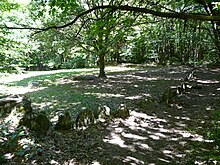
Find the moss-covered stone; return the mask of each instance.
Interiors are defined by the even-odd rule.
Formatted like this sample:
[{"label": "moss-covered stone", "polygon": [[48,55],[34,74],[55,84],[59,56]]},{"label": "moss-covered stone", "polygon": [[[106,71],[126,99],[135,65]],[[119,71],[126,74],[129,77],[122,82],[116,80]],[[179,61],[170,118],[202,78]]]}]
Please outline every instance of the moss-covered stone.
[{"label": "moss-covered stone", "polygon": [[66,113],[62,114],[59,116],[57,124],[55,126],[55,130],[69,130],[73,127],[73,123],[72,118],[69,112],[64,112]]},{"label": "moss-covered stone", "polygon": [[47,116],[45,115],[47,114],[41,113],[33,113],[33,112],[29,114],[26,114],[22,120],[21,119],[20,125],[22,125],[28,128],[30,130],[28,131],[34,132],[38,134],[46,134],[48,131],[51,125],[51,124]]},{"label": "moss-covered stone", "polygon": [[20,100],[16,108],[17,110],[15,111],[19,112],[28,113],[33,111],[31,104],[31,101],[28,97],[24,96],[20,99]]},{"label": "moss-covered stone", "polygon": [[130,116],[130,114],[129,110],[125,104],[121,104],[117,110],[112,110],[111,112],[111,116],[115,118],[120,118],[125,119]]},{"label": "moss-covered stone", "polygon": [[95,120],[94,113],[90,110],[86,108],[84,109],[82,109],[77,116],[75,123],[76,125],[76,129],[80,129],[82,127],[87,127],[92,124],[94,124]]}]

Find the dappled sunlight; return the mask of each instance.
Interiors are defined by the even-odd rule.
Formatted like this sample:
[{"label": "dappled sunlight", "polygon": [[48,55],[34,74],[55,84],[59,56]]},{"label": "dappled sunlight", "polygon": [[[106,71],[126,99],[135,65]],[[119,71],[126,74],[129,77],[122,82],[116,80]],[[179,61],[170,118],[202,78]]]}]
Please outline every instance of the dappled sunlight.
[{"label": "dappled sunlight", "polygon": [[54,108],[54,105],[55,107],[58,103],[59,104],[57,100],[53,100],[53,102],[47,102],[49,101],[45,102],[37,103],[33,103],[34,106],[36,106],[41,109],[45,109],[43,108],[50,106],[48,107]]},{"label": "dappled sunlight", "polygon": [[82,70],[87,70],[85,69],[73,69],[75,70],[71,69],[73,70],[61,70],[45,71],[29,71],[23,74],[9,74],[4,77],[0,79],[0,83],[9,83],[17,81],[20,81],[28,78],[37,76],[46,75],[50,76],[52,74],[64,73],[71,72],[80,72]]},{"label": "dappled sunlight", "polygon": [[[160,77],[149,77],[141,75],[137,75],[134,73],[129,73],[131,74],[121,75],[109,75],[108,77],[110,80],[111,78],[113,82],[119,82],[114,79],[120,78],[120,80],[127,80],[123,83],[129,83],[127,84],[132,83],[134,82],[132,81],[130,81],[134,79],[138,81],[154,81],[159,80],[162,78]],[[171,79],[166,79],[169,80]]]},{"label": "dappled sunlight", "polygon": [[128,96],[130,97],[126,97],[124,98],[130,100],[134,100],[137,99],[135,100],[140,99],[143,97],[141,96]]},{"label": "dappled sunlight", "polygon": [[[184,123],[192,120],[189,117],[185,116],[176,116],[171,117],[168,113],[164,113],[164,118],[160,118],[155,115],[148,115],[144,113],[133,111],[130,112],[130,117],[124,120],[120,119],[117,119],[108,126],[109,134],[102,140],[105,142],[119,146],[133,152],[142,152],[143,154],[147,152],[152,155],[160,153],[161,156],[157,158],[157,161],[165,163],[170,163],[174,161],[173,160],[182,158],[187,154],[183,152],[179,152],[176,148],[183,148],[187,143],[195,141],[200,142],[205,142],[209,143],[213,141],[204,139],[202,135],[196,134],[188,131],[186,123]],[[180,121],[173,122],[173,118]],[[139,161],[143,161],[138,159],[134,157],[136,159]],[[128,160],[127,158],[124,160]]]},{"label": "dappled sunlight", "polygon": [[153,152],[153,148],[149,146],[149,145],[142,142],[137,141],[137,142],[132,143],[140,148],[140,149],[149,151]]},{"label": "dappled sunlight", "polygon": [[10,153],[8,153],[4,155],[7,160],[9,160],[13,158],[14,156],[14,154]]},{"label": "dappled sunlight", "polygon": [[177,116],[175,117],[173,117],[179,120],[186,120],[190,121],[191,119],[188,117],[180,116],[182,117]]},{"label": "dappled sunlight", "polygon": [[138,140],[143,140],[147,139],[147,137],[143,137],[135,134],[127,133],[122,132],[122,136],[126,138],[128,138]]},{"label": "dappled sunlight", "polygon": [[218,84],[219,82],[220,81],[207,80],[197,80],[198,83],[207,84]]},{"label": "dappled sunlight", "polygon": [[214,107],[210,106],[206,107],[206,110],[209,111],[214,111],[216,109]]},{"label": "dappled sunlight", "polygon": [[65,77],[63,78],[57,79],[55,83],[57,84],[55,85],[61,85],[73,83],[78,82],[67,77]]},{"label": "dappled sunlight", "polygon": [[140,160],[137,159],[137,158],[129,156],[128,156],[122,161],[126,163],[127,162],[135,162],[133,163],[129,163],[132,165],[136,165],[145,164],[144,161]]},{"label": "dappled sunlight", "polygon": [[131,111],[131,116],[137,117],[135,118],[138,119],[142,119],[140,118],[147,120],[157,122],[166,122],[164,123],[168,122],[164,119],[157,118],[156,116],[151,116],[144,113],[137,112],[135,111]]},{"label": "dappled sunlight", "polygon": [[13,94],[25,94],[30,92],[34,92],[45,89],[47,87],[32,88],[28,86],[25,87],[21,86],[8,86],[0,85],[1,94],[2,93],[15,95]]},{"label": "dappled sunlight", "polygon": [[[11,130],[9,131],[14,131],[14,130],[19,124],[20,118],[21,118],[19,113],[17,114],[15,114],[12,110],[12,114],[11,112],[10,115],[5,118],[4,122],[7,123],[8,123],[8,128]],[[1,124],[3,122],[1,121],[0,121]]]},{"label": "dappled sunlight", "polygon": [[125,96],[120,94],[116,94],[104,93],[85,93],[85,95],[93,95],[98,97],[96,98],[103,98],[101,97],[108,98],[115,98],[113,97],[118,98],[124,98]]},{"label": "dappled sunlight", "polygon": [[103,139],[104,142],[108,142],[109,143],[118,145],[123,148],[126,148],[130,150],[134,150],[133,146],[131,145],[126,145],[124,140],[122,140],[121,136],[117,134],[113,133],[111,133],[110,137],[107,139]]},{"label": "dappled sunlight", "polygon": [[[42,77],[34,77],[33,80],[28,78],[16,83],[20,89],[26,89],[26,94],[31,100],[34,110],[43,111],[49,118],[53,126],[49,133],[38,142],[44,150],[42,153],[47,157],[46,163],[53,164],[98,164],[131,164],[135,165],[142,164],[154,165],[159,164],[176,164],[185,158],[186,154],[191,152],[191,144],[195,142],[210,143],[214,142],[205,138],[200,133],[191,131],[197,129],[203,129],[207,124],[208,115],[212,113],[218,106],[212,103],[212,99],[218,99],[218,84],[213,83],[200,83],[201,89],[189,89],[170,104],[159,103],[159,98],[166,87],[177,87],[180,81],[184,77],[181,71],[187,72],[181,69],[173,68],[171,70],[162,68],[147,69],[136,72],[130,72],[130,68],[126,73],[109,73],[114,70],[116,72],[124,68],[116,67],[109,67],[107,78],[96,78],[92,80],[79,80],[75,81],[74,77],[82,73],[71,72],[71,74],[46,75]],[[95,124],[90,126],[85,129],[75,130],[75,124],[72,130],[60,132],[53,130],[54,126],[63,112],[68,111],[75,122],[78,114],[84,107],[91,111],[97,110],[99,106],[107,107],[109,111],[118,109],[120,104],[125,104],[130,113],[126,119],[117,118],[111,116],[107,119],[94,121]],[[37,158],[33,157],[32,164],[38,164]],[[208,97],[211,101],[211,105],[205,102]],[[14,155],[8,155],[11,159],[14,159]],[[209,88],[212,84],[216,88]],[[35,145],[27,141],[25,142],[31,145]],[[23,144],[23,141],[19,141],[19,144]],[[4,86],[9,88],[14,86],[9,86]],[[206,89],[211,89],[207,93]],[[65,156],[65,160],[60,159]],[[88,75],[88,71],[84,74]]]},{"label": "dappled sunlight", "polygon": [[[74,72],[77,73],[89,72],[93,72],[98,73],[96,72],[100,69],[98,68],[83,68],[79,69],[64,69],[60,70],[42,71],[28,71],[24,73],[20,74],[8,74],[0,75],[1,76],[0,83],[5,83],[17,81],[20,81],[24,79],[36,76],[45,75],[49,75],[47,76],[54,74],[63,73],[67,73],[69,72],[74,74]],[[107,71],[105,72],[120,72],[129,71],[140,70],[137,68],[131,68],[125,67],[121,65],[122,66],[106,66],[105,70]]]}]

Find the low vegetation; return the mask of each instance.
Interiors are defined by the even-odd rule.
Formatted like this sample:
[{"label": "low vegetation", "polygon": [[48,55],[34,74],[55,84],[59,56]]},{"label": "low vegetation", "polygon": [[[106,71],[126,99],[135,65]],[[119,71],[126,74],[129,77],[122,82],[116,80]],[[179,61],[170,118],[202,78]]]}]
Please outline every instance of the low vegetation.
[{"label": "low vegetation", "polygon": [[187,0],[183,1],[149,0],[112,1],[102,0],[67,0],[63,1],[53,0],[1,0],[0,5],[0,164],[200,164],[220,164],[219,142],[220,130],[219,120],[220,101],[219,88],[220,48],[220,2],[207,0]]},{"label": "low vegetation", "polygon": [[[31,89],[25,95],[30,98],[34,109],[47,115],[52,123],[50,130],[46,135],[36,134],[36,132],[30,132],[24,127],[20,127],[13,131],[7,130],[6,123],[1,123],[3,136],[1,142],[2,149],[1,152],[1,162],[22,162],[27,164],[34,160],[38,164],[44,162],[60,162],[91,163],[95,161],[104,164],[114,161],[116,164],[131,163],[135,160],[126,158],[129,155],[135,158],[141,162],[176,163],[184,164],[200,162],[205,164],[219,162],[219,125],[218,120],[219,108],[218,80],[219,82],[218,70],[205,70],[201,68],[197,68],[193,78],[188,81],[188,85],[198,85],[202,88],[196,89],[188,89],[174,98],[169,102],[160,102],[162,95],[166,88],[179,85],[185,77],[189,74],[191,69],[186,67],[164,67],[160,68],[150,67],[140,67],[132,72],[132,68],[126,68],[127,72],[108,72],[108,78],[102,79],[96,77],[96,79],[76,80],[73,78],[82,73],[88,75],[92,71],[75,73],[71,72],[51,74],[51,76],[34,76],[18,81],[3,83],[8,89],[14,86]],[[100,118],[105,119],[95,123],[91,121],[96,114],[89,114],[98,110],[99,106],[103,106],[105,110]],[[78,125],[72,127],[68,122],[62,123],[65,120],[59,122],[58,118],[63,118],[68,121],[62,114],[67,114],[67,111],[75,123],[77,121]],[[110,111],[115,112],[122,104],[126,105],[127,112],[119,114],[115,113],[114,117],[108,117]],[[124,147],[116,141],[111,141],[119,135],[124,141]],[[41,85],[33,86],[28,86],[28,81],[35,82],[40,81]],[[125,132],[117,133],[116,128],[126,130]],[[146,158],[142,158],[141,153],[147,151]],[[129,145],[136,148],[135,152],[129,149]],[[140,147],[149,144],[150,149]],[[63,151],[59,154],[55,152],[57,149]],[[119,157],[112,157],[116,151]],[[79,151],[72,155],[71,152],[75,150]],[[111,137],[112,132],[116,135]],[[95,156],[93,152],[98,152]],[[157,142],[156,146],[153,142]]]}]

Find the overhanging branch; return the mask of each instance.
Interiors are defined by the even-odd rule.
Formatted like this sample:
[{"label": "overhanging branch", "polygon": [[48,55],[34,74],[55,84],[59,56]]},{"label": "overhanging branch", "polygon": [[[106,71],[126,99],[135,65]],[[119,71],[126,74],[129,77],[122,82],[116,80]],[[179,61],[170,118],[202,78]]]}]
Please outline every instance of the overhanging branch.
[{"label": "overhanging branch", "polygon": [[4,26],[0,26],[0,28],[15,29],[25,29],[32,30],[45,31],[51,29],[58,29],[67,27],[73,25],[79,18],[96,10],[103,9],[110,9],[115,11],[118,10],[127,11],[132,12],[149,14],[160,17],[169,18],[174,18],[187,20],[189,19],[193,20],[212,21],[219,21],[220,23],[220,16],[213,16],[198,14],[193,14],[179,13],[165,12],[155,11],[150,9],[137,7],[130,6],[124,5],[126,6],[118,6],[105,5],[101,6],[96,6],[90,9],[83,12],[78,15],[70,22],[66,24],[59,26],[51,26],[44,28],[25,27],[14,27]]}]

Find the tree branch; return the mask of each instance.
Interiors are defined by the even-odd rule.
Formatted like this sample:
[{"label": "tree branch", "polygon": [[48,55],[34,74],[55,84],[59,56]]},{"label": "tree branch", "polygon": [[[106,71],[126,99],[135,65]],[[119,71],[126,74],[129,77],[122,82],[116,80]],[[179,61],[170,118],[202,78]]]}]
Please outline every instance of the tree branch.
[{"label": "tree branch", "polygon": [[186,20],[190,19],[193,20],[212,21],[219,21],[220,23],[220,16],[213,16],[198,14],[177,13],[167,12],[163,12],[151,10],[151,9],[136,7],[126,5],[120,6],[102,5],[104,6],[96,6],[79,14],[70,22],[63,25],[57,26],[51,26],[44,28],[25,27],[14,27],[4,26],[0,26],[0,28],[15,29],[23,29],[32,30],[45,31],[51,29],[55,29],[64,28],[73,25],[79,18],[96,10],[105,9],[110,9],[114,11],[119,10],[132,12],[149,14],[160,17],[169,18],[174,18]]}]

